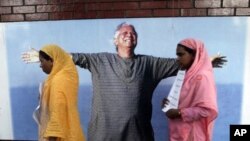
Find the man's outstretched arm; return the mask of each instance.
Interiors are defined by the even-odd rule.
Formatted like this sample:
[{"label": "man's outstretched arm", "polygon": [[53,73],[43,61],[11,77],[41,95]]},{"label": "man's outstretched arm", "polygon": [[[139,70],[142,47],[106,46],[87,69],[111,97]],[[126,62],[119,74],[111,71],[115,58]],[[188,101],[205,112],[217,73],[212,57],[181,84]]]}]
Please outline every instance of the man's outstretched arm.
[{"label": "man's outstretched arm", "polygon": [[[36,49],[32,48],[31,49],[21,54],[21,56],[22,60],[26,63],[38,63],[39,61],[39,53]],[[212,66],[215,68],[222,68],[225,63],[227,62],[226,57],[227,56],[222,56],[219,54],[217,55],[216,55],[212,57],[211,58]]]}]

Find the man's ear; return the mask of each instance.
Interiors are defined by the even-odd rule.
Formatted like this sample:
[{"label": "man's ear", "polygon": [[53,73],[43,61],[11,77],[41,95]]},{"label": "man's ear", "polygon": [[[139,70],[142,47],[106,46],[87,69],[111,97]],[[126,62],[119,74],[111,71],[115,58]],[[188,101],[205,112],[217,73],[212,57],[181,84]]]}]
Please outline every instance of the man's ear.
[{"label": "man's ear", "polygon": [[118,44],[117,38],[116,37],[113,41],[115,46],[119,45]]}]

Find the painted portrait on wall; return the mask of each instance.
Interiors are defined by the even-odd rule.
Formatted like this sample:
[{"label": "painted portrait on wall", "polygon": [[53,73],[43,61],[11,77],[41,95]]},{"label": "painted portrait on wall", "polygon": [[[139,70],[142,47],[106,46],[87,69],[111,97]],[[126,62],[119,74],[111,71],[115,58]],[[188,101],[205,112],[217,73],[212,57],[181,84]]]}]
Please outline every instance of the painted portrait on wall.
[{"label": "painted portrait on wall", "polygon": [[[216,17],[212,18],[155,18],[121,19],[81,20],[55,21],[31,22],[0,23],[0,60],[1,64],[0,75],[1,79],[0,84],[0,139],[29,140],[37,140],[37,125],[31,116],[38,103],[38,90],[39,84],[47,77],[41,70],[39,63],[25,64],[21,59],[21,54],[31,48],[40,49],[43,45],[52,43],[60,46],[66,51],[70,53],[76,52],[93,53],[104,52],[117,53],[113,41],[114,33],[117,25],[123,22],[127,22],[134,25],[138,34],[138,42],[135,51],[136,54],[145,54],[159,57],[172,58],[176,58],[176,47],[178,42],[184,38],[191,37],[203,40],[210,57],[219,53],[227,57],[228,62],[221,68],[214,68],[215,79],[216,83],[219,114],[216,120],[213,135],[213,140],[229,141],[229,124],[250,124],[249,111],[250,90],[247,86],[250,82],[249,76],[250,70],[249,58],[250,48],[250,19],[247,17]],[[161,110],[161,100],[168,95],[175,76],[161,81],[154,92],[152,102],[153,106],[152,123],[154,131],[155,141],[162,141],[167,140],[168,136],[167,120],[164,114]],[[79,72],[80,82],[78,105],[83,129],[86,135],[89,121],[92,98],[92,83],[90,71],[77,67]]]}]

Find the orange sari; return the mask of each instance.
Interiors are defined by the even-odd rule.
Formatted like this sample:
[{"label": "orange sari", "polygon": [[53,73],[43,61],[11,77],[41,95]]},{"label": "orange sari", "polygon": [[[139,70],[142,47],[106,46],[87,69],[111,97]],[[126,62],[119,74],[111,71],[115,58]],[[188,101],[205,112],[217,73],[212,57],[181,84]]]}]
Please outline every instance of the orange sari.
[{"label": "orange sari", "polygon": [[77,70],[72,60],[68,54],[59,47],[55,45],[46,45],[41,50],[50,56],[53,60],[53,67],[51,72],[45,82],[43,87],[41,99],[40,104],[41,102],[41,108],[40,112],[41,116],[40,118],[39,135],[39,141],[47,141],[49,137],[57,137],[57,141],[85,141],[85,139],[81,126],[79,114],[77,101],[78,95],[78,89],[79,83]]}]

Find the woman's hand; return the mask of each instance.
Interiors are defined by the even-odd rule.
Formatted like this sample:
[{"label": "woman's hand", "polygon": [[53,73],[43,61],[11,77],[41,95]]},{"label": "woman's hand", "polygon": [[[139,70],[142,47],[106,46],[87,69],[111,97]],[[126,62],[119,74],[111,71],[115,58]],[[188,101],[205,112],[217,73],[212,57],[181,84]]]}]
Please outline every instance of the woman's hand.
[{"label": "woman's hand", "polygon": [[179,109],[170,109],[166,112],[166,116],[171,119],[181,118],[181,113]]},{"label": "woman's hand", "polygon": [[169,104],[169,100],[166,98],[165,97],[162,101],[161,107],[163,108],[167,106]]},{"label": "woman's hand", "polygon": [[49,137],[48,141],[56,141],[57,139],[57,137]]}]

